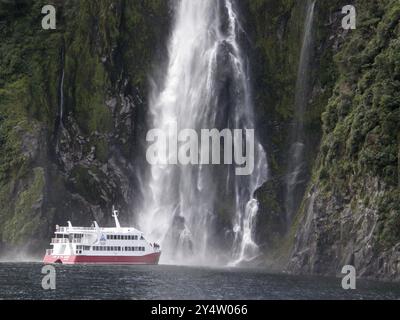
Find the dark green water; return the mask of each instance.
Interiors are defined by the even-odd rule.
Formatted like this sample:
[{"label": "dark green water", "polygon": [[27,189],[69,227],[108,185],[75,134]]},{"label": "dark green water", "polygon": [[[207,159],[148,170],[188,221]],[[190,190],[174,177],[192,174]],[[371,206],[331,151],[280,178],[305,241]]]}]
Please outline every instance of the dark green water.
[{"label": "dark green water", "polygon": [[269,274],[263,271],[255,270],[196,268],[173,266],[56,266],[56,290],[49,291],[43,290],[41,284],[43,275],[41,271],[43,265],[39,263],[0,263],[0,299],[144,299],[148,300],[155,299],[291,299],[400,299],[400,284],[365,281],[358,280],[356,291],[344,291],[341,286],[341,279],[333,278],[303,277]]}]

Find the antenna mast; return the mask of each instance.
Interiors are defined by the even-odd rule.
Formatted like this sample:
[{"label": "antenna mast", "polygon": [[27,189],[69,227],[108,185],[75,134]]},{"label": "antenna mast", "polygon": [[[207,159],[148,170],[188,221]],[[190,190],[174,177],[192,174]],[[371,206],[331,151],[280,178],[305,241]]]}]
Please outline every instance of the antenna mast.
[{"label": "antenna mast", "polygon": [[111,215],[113,216],[115,220],[116,228],[120,229],[121,228],[118,218],[119,213],[118,210],[116,210],[113,204],[112,210],[113,214]]}]

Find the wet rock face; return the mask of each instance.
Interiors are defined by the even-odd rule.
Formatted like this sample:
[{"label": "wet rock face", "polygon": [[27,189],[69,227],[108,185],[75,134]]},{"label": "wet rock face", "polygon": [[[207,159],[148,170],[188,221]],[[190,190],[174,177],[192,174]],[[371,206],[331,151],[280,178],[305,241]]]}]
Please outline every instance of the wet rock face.
[{"label": "wet rock face", "polygon": [[386,186],[382,185],[375,179],[371,179],[364,184],[369,193],[368,206],[356,193],[346,199],[339,194],[328,196],[317,187],[310,193],[305,201],[305,214],[301,221],[296,235],[294,248],[287,267],[288,271],[295,273],[305,273],[329,275],[339,274],[343,266],[352,265],[356,268],[358,276],[362,277],[379,278],[395,280],[400,280],[400,271],[398,261],[400,257],[400,242],[387,249],[380,243],[380,212],[379,203],[386,192]]}]

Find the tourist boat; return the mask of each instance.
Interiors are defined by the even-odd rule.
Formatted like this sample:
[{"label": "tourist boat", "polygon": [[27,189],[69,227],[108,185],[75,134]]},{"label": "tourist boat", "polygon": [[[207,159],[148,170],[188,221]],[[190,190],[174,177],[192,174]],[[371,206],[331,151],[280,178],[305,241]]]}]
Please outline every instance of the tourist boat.
[{"label": "tourist boat", "polygon": [[113,208],[113,216],[115,220],[115,228],[100,228],[96,221],[91,228],[82,227],[73,227],[69,220],[67,227],[62,227],[56,226],[55,236],[51,241],[52,249],[48,249],[43,260],[44,263],[53,264],[111,264],[120,265],[127,264],[131,265],[142,264],[154,265],[158,264],[161,253],[160,246],[155,243],[151,243],[146,240],[142,232],[134,228],[125,228],[121,227],[118,219],[118,211]]}]

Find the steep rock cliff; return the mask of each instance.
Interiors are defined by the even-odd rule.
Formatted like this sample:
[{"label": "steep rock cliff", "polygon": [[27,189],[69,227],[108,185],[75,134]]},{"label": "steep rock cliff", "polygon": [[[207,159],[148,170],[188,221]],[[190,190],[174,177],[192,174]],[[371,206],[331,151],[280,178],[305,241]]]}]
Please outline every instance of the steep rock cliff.
[{"label": "steep rock cliff", "polygon": [[361,277],[379,277],[398,280],[400,273],[400,222],[399,157],[400,53],[400,6],[398,1],[355,1],[358,11],[358,29],[343,35],[345,40],[341,42],[334,59],[334,67],[337,74],[333,93],[322,115],[323,135],[311,182],[294,228],[296,233],[288,269],[293,272],[299,272],[323,274],[337,274],[345,264],[353,264]]},{"label": "steep rock cliff", "polygon": [[50,2],[39,1],[1,1],[0,6],[1,57],[0,104],[0,224],[0,243],[4,249],[25,246],[29,249],[43,249],[56,223],[65,223],[67,218],[81,224],[89,224],[95,219],[104,224],[108,222],[110,206],[114,203],[124,210],[130,209],[135,187],[135,137],[141,129],[141,125],[146,106],[148,76],[152,70],[152,62],[159,61],[164,52],[163,45],[169,21],[169,7],[166,1],[127,1],[123,0],[89,1],[53,1],[57,11],[57,30],[45,30],[41,29],[42,7]]}]

